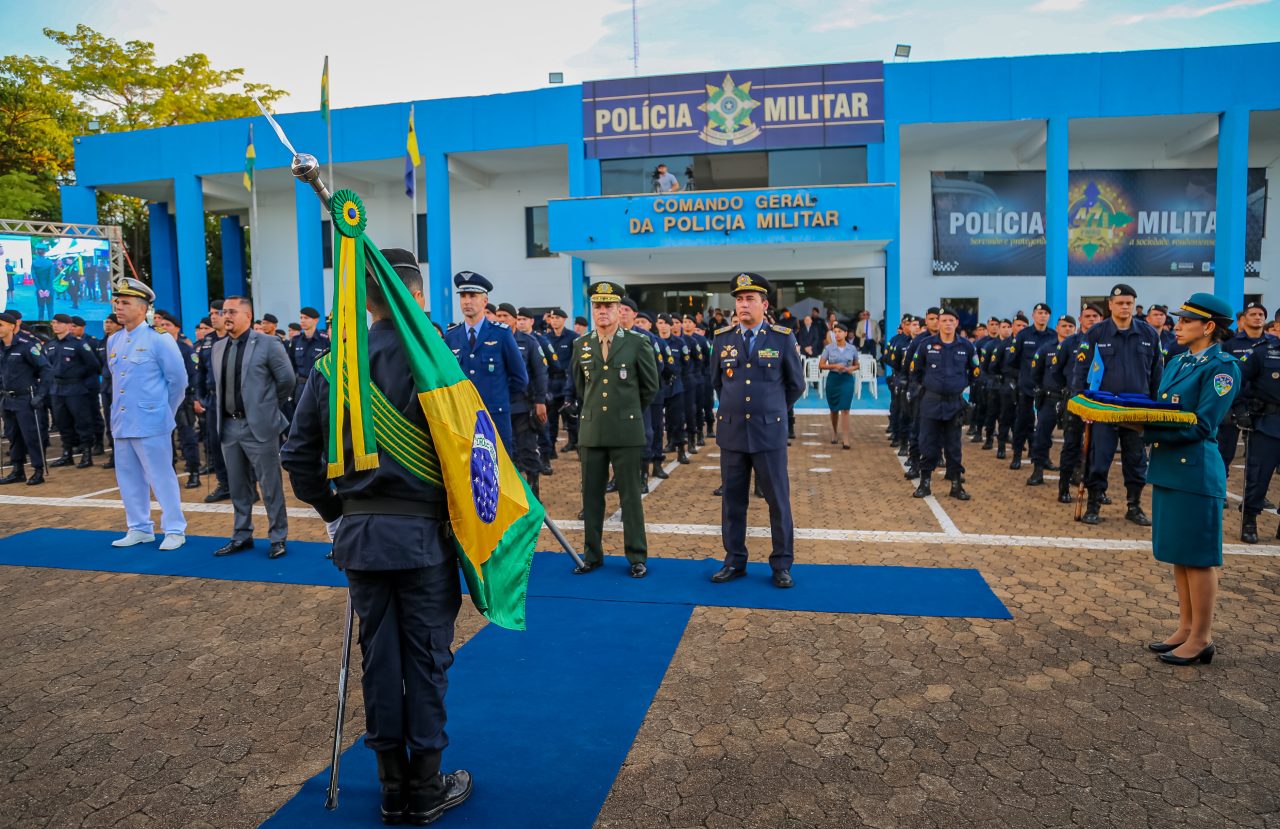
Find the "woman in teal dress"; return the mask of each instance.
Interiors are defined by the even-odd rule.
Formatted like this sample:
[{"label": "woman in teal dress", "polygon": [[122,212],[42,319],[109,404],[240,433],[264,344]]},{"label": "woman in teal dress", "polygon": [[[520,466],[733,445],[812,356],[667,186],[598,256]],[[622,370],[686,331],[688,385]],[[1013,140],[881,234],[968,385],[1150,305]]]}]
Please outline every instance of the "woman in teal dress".
[{"label": "woman in teal dress", "polygon": [[825,394],[829,407],[833,432],[832,444],[842,442],[844,449],[849,449],[849,414],[856,385],[860,354],[856,346],[848,340],[848,326],[841,322],[836,322],[831,330],[835,341],[826,345],[819,358],[819,368],[827,372]]},{"label": "woman in teal dress", "polygon": [[1227,302],[1209,293],[1196,293],[1171,315],[1179,318],[1175,330],[1178,343],[1188,349],[1170,360],[1164,370],[1157,399],[1163,403],[1171,403],[1197,415],[1196,425],[1183,427],[1147,426],[1142,437],[1151,448],[1147,482],[1152,485],[1153,509],[1152,543],[1155,559],[1172,565],[1179,603],[1179,628],[1164,640],[1147,646],[1169,664],[1210,663],[1215,653],[1211,632],[1223,545],[1222,514],[1227,482],[1217,443],[1217,431],[1237,392],[1241,374],[1235,358],[1222,352],[1218,343],[1231,336],[1232,308]]}]

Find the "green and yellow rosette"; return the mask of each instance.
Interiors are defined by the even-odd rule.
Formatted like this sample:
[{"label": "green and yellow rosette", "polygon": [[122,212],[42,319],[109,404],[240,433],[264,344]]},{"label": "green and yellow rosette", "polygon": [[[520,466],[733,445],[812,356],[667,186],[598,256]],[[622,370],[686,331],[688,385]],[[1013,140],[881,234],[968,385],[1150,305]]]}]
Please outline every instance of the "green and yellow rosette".
[{"label": "green and yellow rosette", "polygon": [[372,417],[372,404],[368,357],[365,299],[365,272],[364,231],[367,225],[367,213],[362,201],[354,191],[343,189],[333,194],[330,201],[330,211],[334,234],[333,247],[335,258],[333,294],[334,308],[331,342],[335,361],[340,370],[334,372],[330,386],[330,432],[328,442],[328,477],[333,478],[344,474],[345,466],[343,431],[347,417],[350,425],[355,470],[370,470],[378,467],[378,453]]}]

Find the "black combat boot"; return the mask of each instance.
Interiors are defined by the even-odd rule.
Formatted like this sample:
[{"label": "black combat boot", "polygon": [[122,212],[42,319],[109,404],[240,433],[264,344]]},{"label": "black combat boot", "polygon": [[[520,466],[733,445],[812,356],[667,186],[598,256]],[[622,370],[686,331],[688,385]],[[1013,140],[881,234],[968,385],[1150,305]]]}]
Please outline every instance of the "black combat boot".
[{"label": "black combat boot", "polygon": [[1068,477],[1059,479],[1058,495],[1057,502],[1066,504],[1074,501],[1073,497],[1070,491],[1072,484]]},{"label": "black combat boot", "polygon": [[1081,520],[1083,523],[1095,525],[1101,522],[1099,511],[1101,504],[1101,492],[1094,489],[1089,489],[1085,512]]},{"label": "black combat boot", "polygon": [[991,450],[993,447],[994,439],[991,435],[987,435],[981,447],[982,450]]},{"label": "black combat boot", "polygon": [[706,441],[703,432],[703,431],[700,427],[697,432],[696,439],[696,445],[700,447],[705,445]]},{"label": "black combat boot", "polygon": [[193,489],[201,487],[201,480],[199,472],[188,472],[187,482],[183,486],[188,489]]},{"label": "black combat boot", "polygon": [[10,473],[0,479],[0,485],[5,485],[9,484],[22,483],[27,480],[24,464],[16,464]]},{"label": "black combat boot", "polygon": [[980,431],[975,431],[970,437],[970,443],[978,443],[983,442],[984,439]]},{"label": "black combat boot", "polygon": [[706,433],[706,437],[711,438],[715,438],[715,431],[714,420],[707,422]]},{"label": "black combat boot", "polygon": [[652,472],[652,477],[664,480],[670,477],[663,467],[663,463],[662,459],[653,461]]},{"label": "black combat boot", "polygon": [[35,468],[30,478],[26,481],[26,485],[31,486],[42,485],[45,481],[43,468]]},{"label": "black combat boot", "polygon": [[1026,486],[1039,486],[1044,484],[1044,479],[1043,475],[1044,467],[1041,463],[1034,463],[1033,467],[1033,471],[1026,481]]},{"label": "black combat boot", "polygon": [[110,470],[115,468],[114,457],[114,448],[111,456],[106,463],[104,463],[102,468]]},{"label": "black combat boot", "polygon": [[1125,517],[1128,520],[1140,526],[1147,527],[1151,526],[1151,521],[1141,507],[1141,498],[1142,486],[1130,486],[1126,488],[1127,492],[1127,509]]},{"label": "black combat boot", "polygon": [[1044,463],[1043,466],[1046,471],[1059,471],[1060,467],[1053,463],[1051,459],[1047,459]]},{"label": "black combat boot", "polygon": [[472,790],[472,779],[470,773],[464,770],[459,770],[449,774],[440,774],[439,769],[440,756],[438,752],[430,755],[412,754],[409,763],[408,788],[408,801],[405,816],[407,824],[418,826],[427,825],[438,819],[447,809],[457,806],[468,798]]},{"label": "black combat boot", "polygon": [[606,485],[605,490],[606,493],[617,492],[618,488],[617,486],[616,479],[611,477]]},{"label": "black combat boot", "polygon": [[48,464],[52,468],[71,466],[74,464],[73,454],[70,449],[64,449],[63,455]]},{"label": "black combat boot", "polygon": [[80,469],[89,468],[93,467],[92,456],[92,452],[90,449],[86,449],[83,453],[80,460],[75,466]]},{"label": "black combat boot", "polygon": [[897,457],[907,457],[909,454],[909,446],[906,440],[903,440],[898,448]]},{"label": "black combat boot", "polygon": [[1021,468],[1022,462],[1022,452],[1020,448],[1014,448],[1013,458],[1010,463],[1009,468],[1012,470],[1017,470]]},{"label": "black combat boot", "polygon": [[971,496],[964,490],[962,482],[960,478],[956,478],[952,480],[949,496],[958,500],[965,501],[970,500]]},{"label": "black combat boot", "polygon": [[918,485],[913,493],[913,497],[918,498],[923,498],[931,495],[931,484],[930,475],[926,474],[922,474]]},{"label": "black combat boot", "polygon": [[996,454],[996,458],[1003,461],[1006,457],[1006,447],[1005,442],[1001,441],[998,446]]},{"label": "black combat boot", "polygon": [[649,490],[649,479],[648,468],[643,462],[640,470],[641,484],[641,494],[648,494]]},{"label": "black combat boot", "polygon": [[1257,524],[1257,517],[1258,513],[1251,511],[1245,511],[1243,515],[1240,536],[1240,540],[1245,543],[1252,544],[1258,543]]},{"label": "black combat boot", "polygon": [[920,477],[920,472],[917,465],[914,463],[909,462],[906,467],[904,473],[904,478],[911,480]]},{"label": "black combat boot", "polygon": [[686,450],[686,446],[683,444],[679,444],[677,448],[677,462],[681,464],[690,464],[691,460]]},{"label": "black combat boot", "polygon": [[895,436],[890,438],[889,444],[892,448],[896,448],[900,446],[900,440]]},{"label": "black combat boot", "polygon": [[407,808],[408,794],[408,777],[409,763],[404,747],[396,749],[377,752],[377,772],[381,787],[381,819],[384,824],[394,825],[402,823]]},{"label": "black combat boot", "polygon": [[694,455],[699,454],[696,429],[689,429],[687,435],[687,450],[689,454]]}]

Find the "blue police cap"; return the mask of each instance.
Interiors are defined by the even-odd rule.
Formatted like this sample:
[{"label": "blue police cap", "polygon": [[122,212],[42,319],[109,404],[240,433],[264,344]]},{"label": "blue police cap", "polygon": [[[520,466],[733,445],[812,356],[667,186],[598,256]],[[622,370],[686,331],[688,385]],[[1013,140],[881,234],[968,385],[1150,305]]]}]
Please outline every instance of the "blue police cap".
[{"label": "blue police cap", "polygon": [[455,290],[459,293],[490,293],[493,287],[492,283],[481,274],[471,271],[461,271],[454,275]]},{"label": "blue police cap", "polygon": [[758,274],[747,272],[743,272],[736,275],[731,282],[731,294],[735,296],[741,293],[752,291],[762,293],[767,297],[771,294],[773,286],[768,280]]},{"label": "blue police cap", "polygon": [[1231,305],[1227,301],[1207,292],[1198,292],[1190,296],[1178,309],[1170,311],[1169,315],[1190,319],[1203,321],[1212,319],[1225,320],[1231,320],[1234,315]]}]

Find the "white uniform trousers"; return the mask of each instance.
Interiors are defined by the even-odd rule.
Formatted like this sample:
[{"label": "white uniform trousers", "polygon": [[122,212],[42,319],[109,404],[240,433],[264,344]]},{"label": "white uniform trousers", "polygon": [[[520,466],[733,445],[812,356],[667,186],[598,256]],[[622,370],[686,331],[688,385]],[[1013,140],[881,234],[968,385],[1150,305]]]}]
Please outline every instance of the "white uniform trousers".
[{"label": "white uniform trousers", "polygon": [[125,509],[128,529],[148,533],[154,533],[154,525],[151,519],[151,491],[159,503],[162,511],[161,523],[164,534],[185,533],[187,522],[182,512],[179,483],[173,465],[172,439],[170,434],[137,438],[116,438],[114,446],[115,472]]}]

